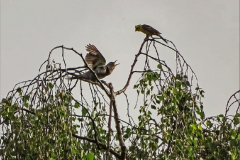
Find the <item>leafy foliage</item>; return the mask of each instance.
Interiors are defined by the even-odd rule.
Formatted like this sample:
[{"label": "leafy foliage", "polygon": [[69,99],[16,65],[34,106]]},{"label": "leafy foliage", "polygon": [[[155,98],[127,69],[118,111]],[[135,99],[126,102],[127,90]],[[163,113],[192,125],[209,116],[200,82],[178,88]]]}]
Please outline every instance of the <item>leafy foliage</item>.
[{"label": "leafy foliage", "polygon": [[[237,96],[240,90],[233,94],[228,101],[225,114],[218,115],[213,117],[205,117],[201,100],[204,96],[204,91],[199,87],[196,75],[172,43],[173,47],[166,46],[176,54],[174,72],[164,61],[159,58],[158,47],[162,44],[156,39],[149,39],[148,41],[144,41],[131,67],[130,74],[126,84],[121,90],[114,92],[112,85],[102,81],[84,83],[80,78],[74,83],[65,77],[84,71],[83,67],[67,68],[62,69],[61,65],[49,59],[41,66],[46,65],[46,70],[42,72],[32,80],[20,83],[1,101],[1,123],[2,132],[1,137],[0,156],[4,159],[47,159],[51,160],[68,159],[129,159],[133,160],[138,159],[239,159],[240,151],[240,140],[239,115],[240,100]],[[137,119],[128,112],[127,118],[129,122],[119,118],[117,103],[115,97],[124,93],[127,99],[125,91],[128,87],[133,73],[141,73],[139,79],[133,87],[136,91],[137,99],[134,113],[138,110]],[[133,70],[139,56],[145,57],[144,70]],[[80,56],[84,62],[83,56],[73,49],[60,46],[54,48],[49,54],[58,49],[70,51]],[[230,107],[237,106],[236,115],[228,115]],[[133,109],[132,105],[124,107],[126,110]],[[89,84],[88,88],[84,88],[83,84]],[[147,52],[143,53],[144,44]],[[80,94],[72,94],[77,90]],[[64,54],[62,52],[64,64],[65,64]]]}]

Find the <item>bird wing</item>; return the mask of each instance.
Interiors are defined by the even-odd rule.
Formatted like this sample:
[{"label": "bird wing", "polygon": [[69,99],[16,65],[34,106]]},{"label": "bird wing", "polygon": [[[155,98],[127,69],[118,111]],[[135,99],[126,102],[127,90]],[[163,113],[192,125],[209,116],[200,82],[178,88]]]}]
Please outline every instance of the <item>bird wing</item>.
[{"label": "bird wing", "polygon": [[104,65],[106,64],[106,60],[105,59],[98,49],[93,45],[90,44],[86,46],[86,51],[90,52],[86,55],[85,60],[89,66],[90,68],[94,69],[98,66],[100,65]]},{"label": "bird wing", "polygon": [[153,35],[160,35],[161,33],[159,31],[152,27],[148,25],[144,24],[143,23],[142,28]]}]

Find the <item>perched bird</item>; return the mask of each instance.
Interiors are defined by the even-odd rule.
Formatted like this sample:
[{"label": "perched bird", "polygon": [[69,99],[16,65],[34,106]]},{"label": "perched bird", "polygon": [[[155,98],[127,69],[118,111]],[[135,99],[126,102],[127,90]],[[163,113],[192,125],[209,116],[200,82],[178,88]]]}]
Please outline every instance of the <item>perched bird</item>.
[{"label": "perched bird", "polygon": [[145,24],[141,25],[140,24],[135,26],[135,31],[144,32],[142,33],[146,34],[146,36],[145,40],[147,40],[149,37],[150,36],[152,37],[154,35],[159,36],[164,42],[168,43],[167,40],[162,37],[160,32],[152,27],[148,25]]},{"label": "perched bird", "polygon": [[[88,65],[95,73],[99,79],[101,79],[111,74],[115,68],[118,64],[117,65],[115,60],[115,62],[109,62],[106,66],[106,61],[105,59],[98,49],[93,45],[90,44],[86,46],[86,49],[89,53],[85,56],[85,60]],[[93,75],[91,71],[88,71],[78,76],[75,76],[70,79],[77,79],[81,78],[93,81],[96,81],[96,79],[94,75]]]}]

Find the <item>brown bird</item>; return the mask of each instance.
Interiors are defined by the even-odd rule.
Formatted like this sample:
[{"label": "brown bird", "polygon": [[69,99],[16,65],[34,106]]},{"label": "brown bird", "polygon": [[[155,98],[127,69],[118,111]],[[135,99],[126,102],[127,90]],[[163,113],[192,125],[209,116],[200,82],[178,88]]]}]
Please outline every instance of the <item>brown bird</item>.
[{"label": "brown bird", "polygon": [[[115,60],[115,62],[109,62],[106,66],[106,61],[105,59],[99,50],[93,45],[90,44],[86,46],[86,49],[89,53],[85,56],[85,60],[88,65],[95,73],[99,79],[101,79],[111,74],[115,68],[118,64],[117,65]],[[93,75],[91,71],[88,71],[78,76],[70,78],[73,79],[77,79],[81,78],[93,81],[96,81],[96,79],[94,75]]]},{"label": "brown bird", "polygon": [[135,31],[144,32],[142,33],[146,34],[146,36],[145,40],[147,40],[149,37],[150,36],[152,37],[154,35],[159,36],[164,42],[168,43],[167,40],[162,37],[160,32],[154,28],[148,25],[144,24],[142,25],[136,25],[135,27]]}]

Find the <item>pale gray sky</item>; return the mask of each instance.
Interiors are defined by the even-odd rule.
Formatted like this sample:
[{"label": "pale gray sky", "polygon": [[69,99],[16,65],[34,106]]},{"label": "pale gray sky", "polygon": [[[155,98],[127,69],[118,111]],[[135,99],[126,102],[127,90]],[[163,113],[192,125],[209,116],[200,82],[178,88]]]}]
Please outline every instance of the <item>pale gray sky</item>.
[{"label": "pale gray sky", "polygon": [[[116,90],[121,89],[126,82],[130,67],[134,58],[144,37],[143,34],[134,31],[135,24],[148,24],[159,30],[162,34],[162,36],[174,42],[178,49],[198,76],[199,83],[205,92],[204,105],[204,109],[207,116],[224,113],[226,103],[231,94],[239,89],[239,0],[197,0],[193,1],[189,0],[154,0],[150,1],[142,0],[131,0],[115,1],[111,0],[99,1],[91,1],[43,0],[39,1],[25,0],[18,1],[12,0],[1,0],[1,98],[5,97],[8,91],[12,89],[15,84],[21,81],[32,79],[38,74],[38,70],[43,61],[47,59],[50,50],[56,46],[63,45],[67,47],[72,47],[81,53],[86,53],[85,46],[89,43],[96,45],[99,50],[103,53],[107,61],[113,61],[117,59],[120,64],[115,70],[112,75],[106,78],[107,81],[112,81]],[[71,66],[78,66],[78,59],[70,57]],[[175,57],[172,51],[170,55],[162,53],[162,59]],[[129,88],[127,93],[131,93],[132,88]],[[61,56],[56,54],[56,59]],[[130,105],[135,106],[131,102]]]}]

